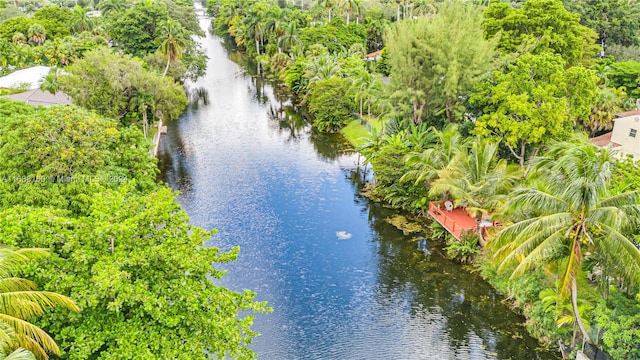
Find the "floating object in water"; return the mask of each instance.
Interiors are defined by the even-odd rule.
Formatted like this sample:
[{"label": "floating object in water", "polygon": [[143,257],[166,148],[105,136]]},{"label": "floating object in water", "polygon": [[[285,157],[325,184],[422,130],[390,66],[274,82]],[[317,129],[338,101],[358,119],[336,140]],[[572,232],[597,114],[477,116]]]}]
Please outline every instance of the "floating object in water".
[{"label": "floating object in water", "polygon": [[351,238],[352,236],[353,235],[345,231],[337,231],[336,234],[337,238],[341,240],[346,240]]},{"label": "floating object in water", "polygon": [[417,244],[418,249],[422,250],[423,253],[427,255],[431,254],[428,248],[427,241],[425,238],[419,238]]}]

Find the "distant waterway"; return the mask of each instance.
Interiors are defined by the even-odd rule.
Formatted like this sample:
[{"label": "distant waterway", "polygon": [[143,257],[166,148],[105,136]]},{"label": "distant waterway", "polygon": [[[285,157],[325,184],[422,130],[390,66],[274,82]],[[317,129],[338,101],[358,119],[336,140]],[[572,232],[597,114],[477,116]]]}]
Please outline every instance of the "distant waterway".
[{"label": "distant waterway", "polygon": [[220,38],[208,34],[201,42],[209,58],[207,74],[191,87],[193,93],[209,100],[193,103],[179,120],[168,125],[168,134],[162,138],[159,156],[162,179],[181,193],[179,200],[195,225],[208,229],[219,229],[210,245],[225,249],[240,246],[238,262],[224,266],[229,272],[219,283],[236,290],[249,289],[257,292],[257,300],[267,300],[274,313],[256,315],[254,329],[263,334],[250,345],[262,359],[555,359],[555,354],[539,351],[537,342],[526,334],[522,318],[510,310],[503,300],[480,276],[444,258],[437,242],[428,239],[421,241],[393,227],[386,220],[395,213],[358,195],[363,183],[355,167],[358,158],[338,136],[320,134],[311,129],[289,99],[260,77],[254,75],[255,68]]}]

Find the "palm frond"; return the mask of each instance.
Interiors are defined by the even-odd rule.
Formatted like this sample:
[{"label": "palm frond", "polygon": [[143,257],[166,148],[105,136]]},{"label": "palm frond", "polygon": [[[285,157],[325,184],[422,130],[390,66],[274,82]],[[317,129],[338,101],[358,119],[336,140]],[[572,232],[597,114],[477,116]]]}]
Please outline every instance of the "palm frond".
[{"label": "palm frond", "polygon": [[5,355],[4,360],[36,360],[36,358],[34,354],[30,351],[26,349],[22,348],[18,348],[6,356]]},{"label": "palm frond", "polygon": [[15,342],[16,344],[29,350],[41,358],[47,358],[46,351],[56,354],[60,354],[59,349],[55,342],[46,332],[34,325],[24,320],[4,314],[0,314],[0,321],[4,322],[13,328],[16,335]]},{"label": "palm frond", "polygon": [[0,293],[3,293],[17,291],[25,291],[34,290],[38,287],[34,282],[26,279],[15,277],[9,277],[0,279]]},{"label": "palm frond", "polygon": [[640,251],[633,243],[616,228],[603,224],[600,225],[604,233],[600,236],[594,238],[595,246],[601,249],[600,254],[608,263],[607,269],[611,272],[636,285],[640,285]]},{"label": "palm frond", "polygon": [[[63,295],[54,292],[42,291],[13,291],[15,292],[0,293],[0,312],[5,314],[23,319],[27,319],[34,316],[38,316],[43,314],[44,310],[50,310],[57,306],[61,306],[70,310],[77,312],[80,310],[73,300]],[[32,306],[25,306],[30,304]]]}]

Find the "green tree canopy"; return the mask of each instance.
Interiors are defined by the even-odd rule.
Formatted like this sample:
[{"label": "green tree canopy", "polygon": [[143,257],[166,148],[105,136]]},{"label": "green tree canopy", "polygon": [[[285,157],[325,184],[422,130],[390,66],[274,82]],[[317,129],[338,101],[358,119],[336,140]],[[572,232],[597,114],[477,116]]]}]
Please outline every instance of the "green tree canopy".
[{"label": "green tree canopy", "polygon": [[597,35],[594,31],[580,24],[580,16],[567,11],[560,0],[527,0],[520,9],[503,2],[494,2],[484,11],[484,31],[487,38],[492,38],[496,35],[500,35],[499,49],[507,53],[529,51],[538,54],[549,51],[561,55],[569,67],[590,61],[599,49],[595,43]]},{"label": "green tree canopy", "polygon": [[624,279],[631,289],[637,290],[640,285],[640,251],[628,236],[637,229],[640,219],[640,192],[634,190],[618,193],[611,191],[610,182],[615,164],[609,152],[585,141],[578,143],[566,142],[554,144],[546,154],[538,159],[535,165],[535,178],[532,185],[517,190],[507,205],[507,213],[515,223],[502,230],[494,240],[502,269],[513,269],[512,278],[520,275],[530,269],[553,263],[560,267],[560,281],[559,294],[565,299],[570,292],[574,317],[585,341],[592,342],[581,319],[578,307],[578,278],[583,276],[583,263],[587,257],[595,258],[605,274]]},{"label": "green tree canopy", "polygon": [[616,44],[626,46],[636,46],[640,45],[640,18],[634,15],[640,13],[640,3],[635,0],[610,0],[606,1],[598,0],[563,0],[567,9],[580,15],[581,23],[597,32],[601,44],[605,46],[605,53],[608,44]]},{"label": "green tree canopy", "polygon": [[454,1],[443,3],[437,15],[432,18],[421,17],[414,21],[400,22],[387,34],[385,53],[388,53],[391,70],[391,97],[396,105],[394,110],[402,115],[412,118],[415,123],[426,121],[433,122],[437,116],[445,117],[450,121],[459,120],[463,112],[463,99],[468,96],[476,83],[483,77],[494,69],[494,51],[495,43],[484,39],[480,31],[482,24],[482,15],[479,7],[471,2]]},{"label": "green tree canopy", "polygon": [[154,2],[149,4],[140,3],[128,9],[122,13],[116,12],[108,16],[107,29],[111,37],[118,47],[122,49],[126,54],[130,54],[141,58],[157,49],[156,38],[158,37],[161,25],[169,19],[168,11],[164,4]]},{"label": "green tree canopy", "polygon": [[153,178],[157,172],[155,165],[145,160],[148,156],[148,146],[139,131],[133,128],[118,128],[115,122],[74,107],[33,108],[30,112],[16,113],[0,121],[0,141],[3,145],[0,149],[0,192],[0,206],[7,207],[22,204],[40,206],[52,206],[79,212],[87,211],[90,201],[90,194],[105,188],[112,188],[125,181],[136,180],[140,189],[148,189],[155,186]]},{"label": "green tree canopy", "polygon": [[597,94],[596,84],[598,80],[593,71],[580,67],[575,67],[565,70],[565,63],[560,56],[549,53],[539,55],[527,54],[520,57],[514,64],[509,66],[506,73],[496,72],[492,81],[485,83],[473,97],[472,101],[485,107],[484,114],[478,118],[475,124],[475,133],[484,136],[494,135],[502,139],[523,168],[526,161],[537,153],[540,146],[555,140],[564,140],[571,134],[574,120],[587,119],[591,112],[591,106],[596,102]]},{"label": "green tree canopy", "polygon": [[142,62],[127,55],[120,55],[112,53],[107,48],[100,48],[86,54],[83,59],[66,68],[67,76],[60,76],[59,80],[61,90],[65,91],[73,100],[75,104],[97,111],[103,115],[120,119],[124,123],[129,123],[130,101],[136,92],[144,91],[152,94],[155,100],[155,110],[153,115],[167,121],[176,120],[186,106],[187,100],[182,87],[171,78],[164,78],[159,74],[145,69]]},{"label": "green tree canopy", "polygon": [[48,359],[47,351],[54,354],[60,354],[59,348],[53,339],[44,331],[28,321],[58,307],[63,307],[76,312],[80,310],[72,300],[65,296],[49,291],[39,291],[35,282],[19,277],[24,266],[35,263],[39,259],[48,256],[47,250],[35,248],[12,249],[0,244],[0,352],[4,353],[22,348],[27,349],[42,359]]}]

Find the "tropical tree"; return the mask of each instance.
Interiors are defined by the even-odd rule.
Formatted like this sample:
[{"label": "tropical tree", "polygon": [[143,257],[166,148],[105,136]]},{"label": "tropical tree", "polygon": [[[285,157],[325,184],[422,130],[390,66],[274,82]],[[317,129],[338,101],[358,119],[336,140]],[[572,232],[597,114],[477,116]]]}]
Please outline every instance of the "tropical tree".
[{"label": "tropical tree", "polygon": [[38,45],[42,45],[45,42],[46,38],[46,31],[44,27],[42,25],[38,24],[34,24],[29,28],[28,33],[29,40]]},{"label": "tropical tree", "polygon": [[485,40],[478,30],[483,21],[482,14],[478,6],[470,2],[453,1],[443,3],[438,14],[430,19],[422,17],[410,22],[399,22],[387,35],[387,44],[384,51],[388,54],[391,67],[391,82],[388,88],[393,102],[393,112],[403,117],[411,117],[416,125],[427,120],[433,122],[443,115],[451,122],[460,119],[464,112],[464,99],[469,96],[476,84],[495,68],[493,42]]},{"label": "tropical tree", "polygon": [[127,8],[127,4],[126,0],[102,0],[98,5],[98,9],[101,11],[103,15],[108,15],[108,14],[121,11]]},{"label": "tropical tree", "polygon": [[3,360],[36,360],[36,359],[35,355],[31,352],[25,349],[21,348],[15,350],[9,354],[6,354],[0,353],[0,359]]},{"label": "tropical tree", "polygon": [[130,100],[130,106],[131,110],[136,111],[142,114],[143,122],[143,132],[145,137],[149,136],[148,135],[148,122],[147,117],[149,109],[153,112],[155,109],[155,98],[153,94],[149,92],[141,90],[134,92],[134,93]]},{"label": "tropical tree", "polygon": [[290,53],[291,56],[294,57],[292,50],[297,46],[299,48],[303,45],[301,41],[298,37],[300,33],[297,27],[297,22],[292,22],[283,27],[283,31],[282,34],[278,40],[278,48],[282,51]]},{"label": "tropical tree", "polygon": [[59,89],[60,85],[58,81],[58,70],[54,68],[53,68],[44,78],[40,87],[41,90],[50,92],[51,94],[55,94]]},{"label": "tropical tree", "polygon": [[462,205],[479,220],[483,214],[493,213],[502,209],[513,186],[523,176],[519,168],[509,165],[506,159],[499,159],[499,143],[491,139],[478,137],[471,141],[468,148],[458,152],[444,168],[437,171],[437,179],[431,183],[429,194],[434,197],[445,193],[452,197],[457,205]]},{"label": "tropical tree", "polygon": [[515,264],[511,278],[518,276],[529,270],[550,263],[558,263],[561,269],[560,295],[565,298],[570,292],[573,312],[584,341],[592,343],[580,314],[578,303],[578,279],[581,275],[583,261],[590,254],[595,254],[606,272],[629,282],[636,288],[640,282],[640,251],[628,237],[629,231],[636,229],[640,220],[640,191],[613,193],[608,186],[615,163],[609,150],[596,148],[584,140],[578,143],[565,142],[554,144],[545,155],[537,159],[534,164],[535,178],[531,186],[516,190],[507,204],[505,215],[516,222],[501,231],[494,240],[497,260],[501,261],[500,270],[504,270]]},{"label": "tropical tree", "polygon": [[360,116],[363,116],[363,106],[366,102],[368,106],[368,117],[371,117],[371,110],[372,98],[376,92],[379,92],[381,88],[381,84],[379,78],[377,76],[365,71],[361,71],[352,76],[352,90],[354,93],[355,99],[359,101]]},{"label": "tropical tree", "polygon": [[13,34],[12,39],[13,44],[19,45],[20,44],[26,44],[27,42],[27,38],[24,34],[20,32],[17,32]]},{"label": "tropical tree", "polygon": [[158,51],[166,57],[167,61],[165,69],[163,73],[163,77],[166,76],[170,64],[179,61],[188,45],[189,35],[179,23],[173,19],[169,19],[161,26],[160,34],[156,41],[160,43]]},{"label": "tropical tree", "polygon": [[73,11],[73,15],[70,20],[72,30],[76,33],[81,33],[85,31],[91,31],[95,26],[95,20],[88,15],[88,10],[76,4]]},{"label": "tropical tree", "polygon": [[351,16],[354,15],[357,17],[357,21],[359,24],[359,18],[361,14],[363,9],[361,0],[340,0],[339,6],[346,14],[347,27],[349,25]]},{"label": "tropical tree", "polygon": [[2,246],[0,250],[0,325],[0,339],[10,339],[3,350],[23,348],[32,352],[42,359],[48,359],[47,351],[59,355],[60,351],[54,340],[45,331],[27,321],[31,319],[42,315],[47,311],[51,310],[58,306],[77,312],[80,310],[72,300],[65,296],[52,292],[36,290],[37,286],[34,282],[18,277],[20,271],[23,266],[47,255],[47,251],[43,249],[30,248],[16,250]]},{"label": "tropical tree", "polygon": [[411,169],[402,176],[401,181],[412,180],[417,185],[421,183],[427,184],[438,176],[438,171],[445,168],[460,152],[466,149],[465,141],[460,133],[456,124],[449,124],[440,130],[430,127],[427,131],[432,135],[433,139],[431,142],[432,145],[421,151],[414,151],[410,152],[406,155],[404,160],[407,166]]},{"label": "tropical tree", "polygon": [[328,21],[331,22],[333,9],[338,6],[336,0],[318,0],[317,2],[320,7],[328,14]]}]

